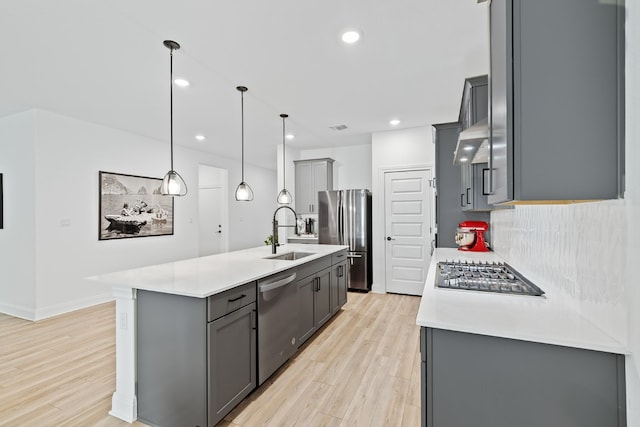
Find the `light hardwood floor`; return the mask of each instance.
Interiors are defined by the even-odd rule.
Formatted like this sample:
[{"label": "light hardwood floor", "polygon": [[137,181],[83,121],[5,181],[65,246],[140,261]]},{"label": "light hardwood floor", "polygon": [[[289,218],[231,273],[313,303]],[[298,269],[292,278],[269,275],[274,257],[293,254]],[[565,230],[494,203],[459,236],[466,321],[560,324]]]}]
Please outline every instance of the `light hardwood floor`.
[{"label": "light hardwood floor", "polygon": [[[219,426],[409,426],[420,426],[420,387],[419,328],[414,324],[420,299],[412,296],[349,293],[348,302],[338,314],[301,348],[289,362],[231,412]],[[31,322],[0,314],[0,426],[124,426],[129,424],[108,415],[115,386],[115,334],[114,303],[108,303],[37,322]],[[137,421],[133,426],[145,426]]]}]

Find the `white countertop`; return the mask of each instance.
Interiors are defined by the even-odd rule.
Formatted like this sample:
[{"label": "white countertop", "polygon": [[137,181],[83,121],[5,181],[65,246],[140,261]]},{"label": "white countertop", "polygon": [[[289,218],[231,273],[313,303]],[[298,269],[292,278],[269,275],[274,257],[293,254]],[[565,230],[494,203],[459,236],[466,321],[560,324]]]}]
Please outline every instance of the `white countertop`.
[{"label": "white countertop", "polygon": [[180,295],[203,298],[317,259],[349,247],[338,245],[287,244],[278,247],[277,252],[281,254],[294,251],[299,252],[311,252],[315,254],[293,261],[270,259],[264,258],[271,256],[271,246],[266,246],[156,265],[110,273],[90,277],[87,279],[106,284]]},{"label": "white countertop", "polygon": [[533,283],[546,292],[545,297],[511,295],[465,290],[445,289],[435,287],[435,275],[437,263],[444,260],[471,261],[495,261],[508,262],[492,252],[486,253],[476,253],[462,252],[452,248],[437,248],[432,258],[416,321],[417,325],[421,326],[507,338],[623,354],[629,353],[624,345],[611,337],[582,316],[574,309],[561,302],[561,298],[555,298],[551,289],[545,289],[545,283]]}]

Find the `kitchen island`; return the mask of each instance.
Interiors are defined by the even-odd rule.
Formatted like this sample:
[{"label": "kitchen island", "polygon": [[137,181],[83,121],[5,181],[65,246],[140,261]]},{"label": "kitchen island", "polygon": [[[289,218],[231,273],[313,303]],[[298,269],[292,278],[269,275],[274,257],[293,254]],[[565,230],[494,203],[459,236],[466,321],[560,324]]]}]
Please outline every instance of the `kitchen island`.
[{"label": "kitchen island", "polygon": [[624,363],[625,346],[605,333],[565,302],[553,288],[546,289],[544,283],[534,283],[547,293],[543,297],[514,295],[435,287],[437,263],[443,261],[507,262],[493,253],[476,253],[462,252],[455,249],[438,248],[432,259],[416,321],[421,328],[422,382],[422,425],[432,427],[457,425],[492,426],[504,425],[533,426],[545,425],[580,426],[626,426]]},{"label": "kitchen island", "polygon": [[[294,316],[300,315],[300,326],[295,326],[295,334],[290,345],[294,350],[346,303],[346,246],[330,245],[286,244],[278,248],[279,255],[296,252],[300,258],[291,260],[274,258],[268,246],[185,260],[94,276],[88,279],[111,285],[116,302],[116,390],[113,395],[111,415],[129,422],[139,419],[161,425],[192,425],[183,418],[167,423],[166,414],[184,414],[194,419],[193,425],[213,425],[257,385],[256,331],[260,332],[259,316],[255,312],[260,303],[257,288],[261,282],[267,283],[270,277],[286,276],[293,287],[293,299],[299,308],[293,307]],[[220,402],[214,380],[224,380],[211,375],[215,372],[228,372],[227,366],[243,369],[242,376],[252,377],[245,385],[240,377],[226,378],[223,382],[240,385],[242,394],[224,389],[223,396],[230,395],[228,402]],[[265,289],[276,289],[281,285],[275,280],[265,285]],[[223,344],[236,346],[230,350],[218,346]],[[247,354],[238,354],[239,349],[246,350]],[[140,411],[150,414],[140,418]]]}]

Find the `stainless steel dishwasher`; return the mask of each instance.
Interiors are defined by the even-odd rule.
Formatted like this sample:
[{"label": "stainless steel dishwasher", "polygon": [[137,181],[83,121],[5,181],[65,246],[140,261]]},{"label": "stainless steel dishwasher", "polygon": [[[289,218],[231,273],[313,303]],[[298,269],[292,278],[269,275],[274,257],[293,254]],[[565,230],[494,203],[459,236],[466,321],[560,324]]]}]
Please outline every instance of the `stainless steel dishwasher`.
[{"label": "stainless steel dishwasher", "polygon": [[294,354],[297,348],[296,336],[298,327],[297,316],[297,290],[295,270],[289,270],[282,273],[277,274],[258,281],[258,385],[262,384],[270,376]]}]

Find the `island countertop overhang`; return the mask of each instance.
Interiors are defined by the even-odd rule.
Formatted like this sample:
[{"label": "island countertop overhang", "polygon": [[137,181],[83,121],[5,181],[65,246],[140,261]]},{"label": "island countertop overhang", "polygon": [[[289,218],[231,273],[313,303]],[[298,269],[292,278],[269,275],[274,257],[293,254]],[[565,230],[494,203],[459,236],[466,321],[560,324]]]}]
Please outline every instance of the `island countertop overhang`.
[{"label": "island countertop overhang", "polygon": [[202,298],[220,293],[246,283],[266,277],[347,249],[345,245],[307,244],[287,244],[278,247],[278,254],[293,252],[310,252],[314,254],[297,260],[288,260],[268,259],[271,255],[271,246],[264,246],[242,250],[131,269],[92,276],[86,279],[108,285]]}]

